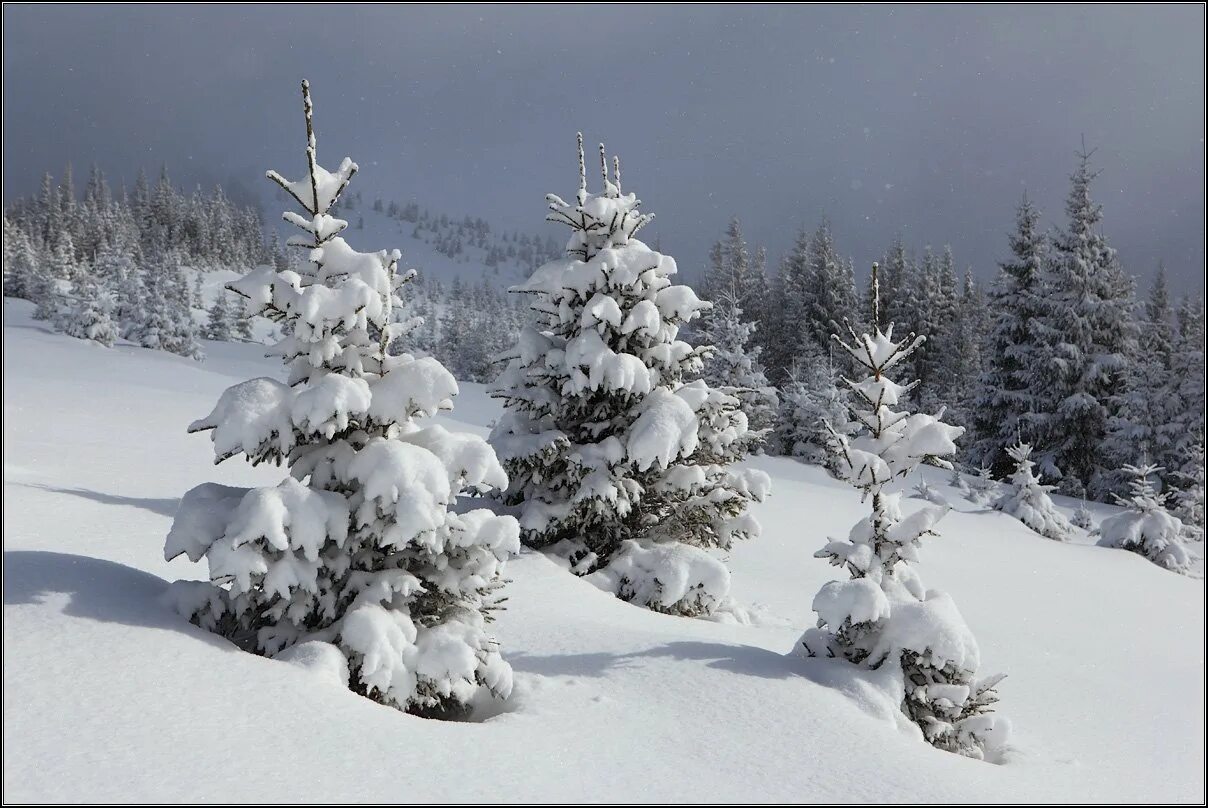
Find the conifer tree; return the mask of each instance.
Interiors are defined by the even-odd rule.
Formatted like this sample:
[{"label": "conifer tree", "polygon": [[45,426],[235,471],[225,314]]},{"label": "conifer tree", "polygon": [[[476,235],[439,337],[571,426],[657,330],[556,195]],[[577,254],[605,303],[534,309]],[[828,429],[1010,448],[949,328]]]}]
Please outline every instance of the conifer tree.
[{"label": "conifer tree", "polygon": [[1190,571],[1191,557],[1182,541],[1183,524],[1166,510],[1168,494],[1158,492],[1148,478],[1161,470],[1153,465],[1132,466],[1127,464],[1123,469],[1131,478],[1129,495],[1125,497],[1115,496],[1117,503],[1126,507],[1125,511],[1103,520],[1096,532],[1100,535],[1099,546],[1123,549],[1140,554],[1159,566],[1169,570],[1185,574]]},{"label": "conifer tree", "polygon": [[245,489],[207,483],[186,493],[166,541],[165,557],[207,558],[211,582],[175,583],[178,607],[194,621],[264,655],[283,656],[302,646],[340,661],[351,690],[398,709],[435,717],[463,714],[480,689],[503,698],[511,691],[511,670],[484,629],[507,555],[518,550],[515,520],[457,506],[461,495],[507,484],[491,448],[475,436],[452,433],[427,421],[439,410],[449,409],[458,389],[454,378],[435,360],[387,354],[386,346],[409,326],[392,322],[402,284],[414,275],[397,276],[398,252],[358,253],[339,236],[348,223],[328,214],[358,167],[347,157],[334,172],[317,163],[309,86],[302,83],[308,141],[306,174],[298,181],[267,173],[302,209],[284,217],[305,233],[290,240],[310,258],[297,274],[262,266],[228,287],[247,298],[256,311],[292,327],[275,349],[289,369],[289,384],[261,377],[228,388],[211,414],[190,425],[190,432],[211,431],[217,461],[243,453],[252,462],[287,462],[291,474],[277,487]]},{"label": "conifer tree", "polygon": [[809,256],[810,234],[802,227],[793,246],[782,262],[772,288],[771,296],[777,304],[768,308],[765,324],[768,350],[764,356],[768,378],[777,386],[784,386],[794,361],[801,355],[809,334],[808,319],[812,297],[809,281]]},{"label": "conifer tree", "polygon": [[995,478],[1002,479],[1012,472],[1014,465],[1006,450],[1019,435],[1033,437],[1032,414],[1041,411],[1044,390],[1036,386],[1040,383],[1048,333],[1039,328],[1039,318],[1048,311],[1045,303],[1044,270],[1047,244],[1039,226],[1039,212],[1025,195],[1016,210],[1016,228],[1009,238],[1012,259],[1002,263],[988,293],[989,328],[986,340],[986,358],[969,408],[973,439],[965,459],[975,467],[988,467]]},{"label": "conifer tree", "polygon": [[73,286],[71,306],[62,313],[61,329],[70,336],[95,342],[106,347],[111,347],[118,339],[118,328],[113,318],[114,304],[113,294],[107,285],[98,282],[97,278],[90,272],[85,272]]},{"label": "conifer tree", "polygon": [[228,293],[224,290],[220,290],[210,308],[205,333],[207,339],[218,341],[230,341],[234,333],[234,320],[231,303]]},{"label": "conifer tree", "polygon": [[678,338],[679,328],[709,308],[689,287],[672,284],[676,263],[637,240],[636,234],[650,219],[633,193],[622,193],[619,160],[614,158],[611,177],[601,145],[602,192],[589,195],[579,135],[579,189],[572,204],[549,194],[549,219],[572,229],[565,256],[542,265],[517,291],[531,295],[534,319],[521,333],[492,394],[504,400],[504,412],[490,437],[512,480],[502,499],[517,508],[524,542],[566,556],[577,573],[597,573],[592,580],[622,598],[653,609],[680,614],[712,613],[727,595],[729,572],[702,548],[728,548],[734,540],[758,536],[759,528],[747,505],[766,496],[770,481],[763,472],[730,470],[749,428],[736,398],[710,388],[703,380],[685,384],[685,376],[700,372],[704,347],[694,349]]},{"label": "conifer tree", "polygon": [[[1111,402],[1115,411],[1108,421],[1106,438],[1108,455],[1114,457],[1130,457],[1137,454],[1163,462],[1169,462],[1175,445],[1179,438],[1178,388],[1179,380],[1173,375],[1173,321],[1164,267],[1160,265],[1139,323],[1138,349],[1127,368],[1127,383],[1113,395]],[[1114,487],[1128,482],[1118,475]]]},{"label": "conifer tree", "polygon": [[[901,494],[883,490],[890,482],[905,478],[924,460],[952,468],[943,458],[956,452],[955,441],[963,431],[928,415],[895,410],[913,385],[898,385],[885,374],[906,360],[925,338],[912,334],[895,343],[892,325],[858,336],[851,329],[852,344],[833,338],[869,376],[860,381],[844,379],[854,396],[851,411],[861,430],[855,436],[834,435],[844,477],[871,500],[871,514],[855,524],[846,540],[831,540],[816,555],[849,572],[851,580],[827,582],[812,601],[819,623],[803,635],[799,649],[805,655],[838,657],[863,666],[901,665],[904,713],[920,728],[926,741],[939,748],[980,759],[1005,742],[1007,724],[989,713],[999,676],[980,681],[975,678],[979,662],[976,642],[947,594],[925,590],[913,566],[920,541],[950,508],[931,504],[907,516],[900,509]],[[872,324],[880,323],[879,300],[874,281]]]},{"label": "conifer tree", "polygon": [[40,271],[38,257],[28,235],[22,228],[15,224],[5,224],[4,296],[20,298],[36,302],[38,281],[37,276]]},{"label": "conifer tree", "polygon": [[1084,149],[1079,155],[1079,165],[1072,177],[1066,208],[1069,219],[1067,229],[1055,235],[1039,326],[1044,350],[1040,376],[1029,379],[1031,389],[1045,392],[1045,405],[1035,410],[1038,456],[1042,472],[1059,477],[1058,490],[1073,497],[1086,493],[1102,500],[1111,491],[1118,466],[1105,439],[1108,425],[1118,412],[1120,391],[1126,387],[1129,361],[1136,350],[1137,330],[1133,313],[1132,282],[1122,271],[1115,253],[1099,230],[1102,208],[1091,200],[1090,185],[1096,175],[1090,168],[1091,153]]},{"label": "conifer tree", "polygon": [[830,347],[830,335],[838,331],[840,324],[854,320],[856,313],[856,292],[850,267],[839,254],[834,244],[829,221],[824,218],[811,238],[808,249],[807,282],[809,294],[806,300],[806,327],[814,344],[824,352]]},{"label": "conifer tree", "polygon": [[1016,470],[1009,480],[1009,487],[994,504],[994,508],[1017,518],[1035,532],[1047,538],[1059,541],[1068,541],[1072,534],[1072,525],[1056,508],[1048,494],[1054,487],[1041,484],[1040,480],[1033,471],[1035,465],[1030,458],[1032,446],[1021,442],[1006,449],[1007,453],[1016,463]]},{"label": "conifer tree", "polygon": [[1171,446],[1162,461],[1168,465],[1171,477],[1182,489],[1187,486],[1177,480],[1186,480],[1198,473],[1202,476],[1205,406],[1205,314],[1203,294],[1185,297],[1177,311],[1178,330],[1171,356],[1171,388],[1168,394],[1172,402]]},{"label": "conifer tree", "polygon": [[752,448],[759,446],[771,431],[776,421],[779,403],[775,389],[769,385],[760,361],[762,347],[750,344],[757,330],[756,325],[745,318],[745,312],[735,297],[727,293],[713,302],[713,307],[701,318],[700,343],[711,347],[705,354],[702,377],[708,385],[737,399],[748,423],[747,443]]},{"label": "conifer tree", "polygon": [[232,317],[234,334],[239,340],[248,341],[253,338],[252,316],[244,299],[240,298],[232,302]]},{"label": "conifer tree", "polygon": [[779,417],[776,428],[776,443],[782,453],[812,464],[823,465],[836,474],[841,471],[840,457],[832,448],[832,433],[847,431],[849,422],[847,416],[848,397],[846,389],[839,386],[839,376],[834,364],[811,343],[790,370],[788,379],[781,391]]}]

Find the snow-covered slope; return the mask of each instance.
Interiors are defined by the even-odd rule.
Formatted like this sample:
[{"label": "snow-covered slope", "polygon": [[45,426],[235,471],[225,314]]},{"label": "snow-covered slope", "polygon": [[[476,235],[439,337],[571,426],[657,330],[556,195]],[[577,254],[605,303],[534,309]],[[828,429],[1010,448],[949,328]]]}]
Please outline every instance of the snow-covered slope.
[{"label": "snow-covered slope", "polygon": [[[508,608],[493,627],[517,673],[516,694],[507,705],[479,714],[480,723],[446,723],[410,717],[360,698],[312,669],[252,656],[181,620],[157,601],[168,580],[205,574],[200,565],[162,562],[163,539],[182,492],[205,480],[241,485],[274,483],[283,472],[230,461],[213,468],[208,440],[183,432],[230,383],[279,371],[257,346],[206,342],[204,364],[124,345],[109,350],[57,335],[30,320],[28,303],[4,301],[4,800],[9,801],[847,801],[1201,801],[1204,797],[1204,582],[1175,575],[1127,552],[1045,540],[1002,513],[974,509],[945,485],[946,474],[928,472],[931,485],[957,505],[922,551],[926,581],[952,595],[980,641],[984,672],[1004,671],[1000,707],[1014,725],[1013,749],[1002,766],[940,753],[900,729],[874,674],[857,674],[841,663],[785,657],[811,616],[809,601],[834,570],[811,556],[828,535],[843,535],[862,509],[854,493],[816,468],[773,457],[752,461],[774,476],[773,497],[757,509],[765,535],[732,553],[735,595],[775,616],[754,627],[657,615],[615,600],[532,553],[512,561]],[[475,385],[464,385],[452,425],[482,433],[498,407]]]},{"label": "snow-covered slope", "polygon": [[[477,246],[469,232],[458,239],[459,220],[455,219],[442,225],[435,219],[419,224],[390,216],[386,211],[376,211],[362,199],[350,210],[342,206],[337,215],[351,223],[344,237],[359,250],[398,249],[402,251],[401,267],[416,268],[425,282],[439,281],[447,287],[455,278],[466,284],[476,284],[485,279],[490,286],[503,289],[520,282],[529,275],[533,267],[545,260],[525,262],[518,257],[505,257],[494,266],[488,266],[488,246],[504,251],[509,244],[502,241],[502,233],[491,231],[484,241],[485,247]],[[544,234],[526,234],[525,239],[544,242],[552,233],[558,236],[555,253],[559,255],[566,236],[561,230],[544,223],[545,207],[539,204],[533,207],[532,220]],[[447,255],[439,249],[440,241],[461,241],[462,251],[456,256]],[[296,232],[293,228],[281,224],[279,231],[282,240]],[[547,243],[532,254],[549,258]],[[274,208],[268,217],[275,222],[277,215]]]}]

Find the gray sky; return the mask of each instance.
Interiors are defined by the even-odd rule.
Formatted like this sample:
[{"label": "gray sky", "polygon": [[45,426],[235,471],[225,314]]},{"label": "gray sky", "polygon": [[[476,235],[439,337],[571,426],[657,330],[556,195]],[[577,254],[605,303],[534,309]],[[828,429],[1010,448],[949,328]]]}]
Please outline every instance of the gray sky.
[{"label": "gray sky", "polygon": [[742,216],[750,241],[768,245],[774,267],[799,225],[829,214],[842,251],[855,257],[861,275],[899,230],[912,245],[952,243],[958,262],[986,278],[1004,255],[1014,207],[1025,188],[1052,225],[1064,221],[1063,199],[1082,134],[1095,148],[1106,233],[1144,285],[1161,257],[1178,291],[1201,288],[1204,259],[1204,10],[1203,6],[737,7],[403,7],[287,6],[35,7],[9,4],[4,7],[4,198],[34,192],[41,173],[74,162],[78,184],[94,160],[114,179],[167,163],[177,184],[222,182],[270,198],[265,168],[301,174],[303,137],[297,81],[306,76],[313,86],[321,163],[352,156],[363,169],[353,184],[367,196],[416,200],[437,210],[482,216],[498,226],[542,232],[545,192],[572,193],[575,186],[574,132],[621,155],[626,183],[658,217],[651,229],[689,277],[695,276],[731,214]]}]

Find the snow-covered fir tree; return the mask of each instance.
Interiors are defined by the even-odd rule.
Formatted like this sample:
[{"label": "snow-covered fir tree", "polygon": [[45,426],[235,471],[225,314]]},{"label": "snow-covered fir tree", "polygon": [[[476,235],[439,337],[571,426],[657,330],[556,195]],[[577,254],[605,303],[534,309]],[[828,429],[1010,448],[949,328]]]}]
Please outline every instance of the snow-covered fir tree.
[{"label": "snow-covered fir tree", "polygon": [[[962,431],[929,415],[894,409],[913,385],[898,385],[885,374],[905,360],[925,338],[913,334],[895,343],[891,326],[858,336],[852,331],[852,344],[834,339],[869,376],[859,381],[844,379],[853,394],[852,414],[861,430],[854,436],[836,434],[835,441],[846,479],[871,500],[871,514],[855,524],[846,540],[831,540],[816,555],[849,572],[850,580],[827,582],[812,601],[819,623],[803,635],[798,651],[809,656],[836,657],[875,669],[890,664],[901,687],[903,712],[921,729],[924,739],[939,748],[978,758],[991,754],[1004,743],[1009,725],[989,712],[996,699],[993,689],[1001,675],[978,681],[979,654],[976,641],[948,595],[924,588],[914,567],[920,541],[950,509],[932,504],[906,516],[900,509],[901,494],[884,490],[889,483],[904,479],[924,460],[951,467],[943,458],[953,455]],[[879,296],[874,291],[872,323],[879,323]]]},{"label": "snow-covered fir tree", "polygon": [[1115,475],[1121,460],[1110,455],[1111,446],[1105,439],[1109,423],[1118,414],[1121,392],[1127,384],[1129,363],[1136,350],[1137,329],[1133,313],[1132,280],[1123,273],[1116,256],[1099,229],[1102,207],[1091,200],[1090,185],[1095,176],[1090,167],[1091,152],[1081,151],[1066,205],[1069,222],[1066,230],[1055,235],[1038,325],[1043,353],[1038,373],[1027,381],[1033,395],[1042,395],[1028,419],[1036,424],[1025,436],[1032,435],[1042,473],[1058,478],[1058,491],[1075,497],[1085,493],[1104,500],[1117,482]]},{"label": "snow-covered fir tree", "polygon": [[913,320],[931,331],[932,337],[911,354],[911,369],[918,382],[914,395],[922,409],[936,411],[945,406],[957,391],[948,365],[954,354],[952,350],[952,331],[955,309],[954,283],[951,273],[952,260],[950,251],[945,251],[946,258],[937,257],[931,248],[927,246],[917,276],[916,306]]},{"label": "snow-covered fir tree", "polygon": [[183,356],[197,360],[205,359],[199,340],[199,330],[193,316],[193,296],[182,263],[182,257],[177,251],[168,251],[154,272],[163,276],[164,284],[161,289],[166,298],[164,311],[168,319],[168,327],[161,337],[159,348]]},{"label": "snow-covered fir tree", "polygon": [[1172,402],[1171,446],[1161,461],[1166,467],[1166,482],[1176,490],[1177,509],[1182,519],[1200,528],[1204,526],[1203,513],[1204,481],[1205,359],[1205,315],[1203,293],[1184,298],[1177,310],[1178,331],[1171,356],[1171,385],[1167,394]]},{"label": "snow-covered fir tree", "polygon": [[163,256],[143,267],[138,274],[139,287],[134,299],[135,319],[128,324],[122,335],[148,349],[171,351],[179,344],[178,323],[179,312],[175,304],[180,295],[173,290],[173,284],[183,282],[171,257]]},{"label": "snow-covered fir tree", "polygon": [[27,299],[36,303],[39,285],[38,275],[40,271],[38,255],[26,232],[15,223],[5,223],[4,296]]},{"label": "snow-covered fir tree", "polygon": [[994,508],[1018,519],[1035,532],[1047,538],[1059,541],[1068,541],[1072,535],[1072,525],[1056,507],[1049,496],[1053,486],[1043,485],[1033,470],[1036,464],[1030,459],[1032,448],[1028,443],[1020,442],[1006,449],[1007,454],[1016,463],[1016,469],[1008,481],[1007,488],[994,504]]},{"label": "snow-covered fir tree", "polygon": [[1173,495],[1175,500],[1174,512],[1184,524],[1186,533],[1194,540],[1203,540],[1205,527],[1205,448],[1203,435],[1187,450],[1183,469],[1172,476],[1177,486]]},{"label": "snow-covered fir tree", "polygon": [[61,314],[60,328],[64,333],[77,338],[93,341],[110,348],[119,337],[118,327],[113,318],[114,306],[114,296],[107,284],[100,283],[90,271],[80,276],[73,286],[70,305]]},{"label": "snow-covered fir tree", "polygon": [[1191,557],[1182,540],[1183,524],[1166,509],[1168,494],[1158,492],[1149,478],[1160,470],[1158,466],[1148,465],[1136,466],[1126,465],[1122,468],[1131,478],[1129,495],[1125,497],[1115,496],[1117,503],[1124,506],[1127,510],[1103,520],[1096,531],[1101,537],[1098,542],[1099,546],[1123,549],[1140,554],[1163,568],[1185,574],[1190,571]]},{"label": "snow-covered fir tree", "polygon": [[802,227],[793,245],[781,263],[769,296],[776,304],[767,307],[763,325],[767,349],[764,356],[767,375],[775,386],[784,387],[794,363],[803,352],[810,333],[808,322],[811,295],[809,287],[809,260],[810,234]]},{"label": "snow-covered fir tree", "polygon": [[205,333],[207,339],[218,341],[230,341],[234,334],[234,319],[235,315],[229,293],[225,290],[219,290],[209,310]]},{"label": "snow-covered fir tree", "polygon": [[805,324],[809,335],[815,345],[825,351],[830,348],[830,334],[839,330],[841,324],[855,320],[857,302],[853,272],[850,264],[841,257],[834,243],[829,220],[824,218],[809,241],[806,288],[807,292]]},{"label": "snow-covered fir tree", "polygon": [[[891,244],[880,266],[875,285],[879,290],[879,301],[881,324],[892,323],[901,334],[919,330],[924,322],[920,320],[921,302],[919,296],[919,269],[899,234]],[[871,277],[865,304],[865,312],[871,312],[873,308],[874,286]],[[905,359],[901,371],[910,376],[915,359],[912,355]]]},{"label": "snow-covered fir tree", "polygon": [[747,417],[748,427],[747,444],[754,449],[765,440],[776,423],[779,404],[775,388],[770,387],[760,361],[762,346],[751,345],[757,326],[745,318],[745,313],[737,299],[729,293],[724,293],[721,297],[712,301],[713,307],[700,318],[699,342],[710,347],[705,356],[702,377],[709,386],[733,396],[740,402],[740,407]]},{"label": "snow-covered fir tree", "polygon": [[748,291],[756,285],[753,280],[754,265],[738,217],[733,217],[728,225],[724,239],[714,244],[709,253],[710,262],[704,274],[702,293],[706,299],[715,301],[727,296],[735,300],[742,309],[748,310]]},{"label": "snow-covered fir tree", "polygon": [[808,463],[825,466],[835,474],[843,468],[839,456],[832,448],[832,434],[848,430],[847,406],[849,397],[846,387],[840,387],[838,371],[830,359],[811,344],[789,371],[788,379],[780,391],[780,408],[774,441],[780,452]]},{"label": "snow-covered fir tree", "polygon": [[684,383],[684,377],[700,372],[705,347],[695,349],[677,338],[679,327],[709,308],[689,287],[672,284],[676,263],[638,240],[636,234],[650,219],[633,193],[622,193],[619,161],[614,158],[611,178],[601,145],[602,191],[589,195],[580,134],[578,193],[571,203],[549,194],[549,219],[572,229],[565,256],[542,265],[517,291],[532,296],[533,321],[524,328],[492,393],[504,401],[504,412],[490,437],[512,480],[502,499],[518,513],[524,542],[565,556],[578,573],[592,573],[592,581],[629,601],[661,611],[693,615],[713,612],[726,597],[730,576],[719,560],[704,551],[758,535],[759,526],[747,507],[768,495],[769,479],[763,472],[729,468],[742,450],[749,424],[736,399],[699,381]]},{"label": "snow-covered fir tree", "polygon": [[1136,354],[1127,367],[1127,381],[1112,398],[1114,414],[1109,418],[1106,439],[1108,444],[1107,455],[1114,457],[1127,457],[1137,454],[1163,462],[1168,462],[1179,436],[1177,388],[1180,382],[1173,374],[1173,321],[1164,267],[1160,265],[1139,321],[1139,336]]},{"label": "snow-covered fir tree", "polygon": [[976,394],[983,361],[982,345],[986,338],[988,315],[983,294],[970,269],[966,270],[956,308],[955,320],[950,331],[950,343],[947,348],[951,378],[951,391],[948,395],[949,400],[948,419],[955,424],[970,429],[972,418],[972,401]]},{"label": "snow-covered fir tree", "polygon": [[253,339],[252,315],[249,310],[246,302],[242,297],[232,303],[233,308],[232,315],[234,333],[237,338],[246,341]]},{"label": "snow-covered fir tree", "polygon": [[458,390],[455,380],[435,359],[387,354],[387,344],[413,324],[392,322],[401,285],[412,276],[396,274],[399,252],[358,253],[339,236],[348,223],[328,214],[358,167],[347,158],[332,172],[317,163],[309,87],[302,83],[308,140],[306,174],[295,182],[269,171],[269,175],[302,209],[284,216],[306,234],[289,240],[310,258],[297,272],[262,266],[228,287],[246,297],[257,312],[291,325],[290,335],[275,347],[289,371],[289,384],[261,377],[228,388],[211,414],[189,426],[192,432],[210,430],[218,461],[243,453],[252,462],[287,462],[291,473],[279,486],[248,489],[206,484],[187,492],[167,539],[165,557],[207,558],[212,583],[177,582],[178,606],[197,623],[261,654],[319,653],[337,659],[352,690],[385,704],[424,715],[445,716],[463,713],[480,690],[505,698],[511,690],[511,671],[485,627],[506,557],[519,549],[515,519],[458,506],[463,494],[506,485],[506,477],[489,446],[476,436],[452,433],[427,419],[450,406]]}]

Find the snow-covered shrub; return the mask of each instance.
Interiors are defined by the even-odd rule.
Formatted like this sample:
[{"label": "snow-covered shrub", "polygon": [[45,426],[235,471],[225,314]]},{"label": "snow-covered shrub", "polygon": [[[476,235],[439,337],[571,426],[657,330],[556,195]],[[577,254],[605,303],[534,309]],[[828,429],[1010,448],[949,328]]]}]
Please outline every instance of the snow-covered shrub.
[{"label": "snow-covered shrub", "polygon": [[950,503],[936,490],[925,480],[920,480],[913,488],[914,493],[911,496],[924,500],[933,504],[950,507]]},{"label": "snow-covered shrub", "polygon": [[253,312],[288,325],[289,334],[273,348],[289,370],[289,384],[263,377],[228,387],[211,413],[188,427],[191,432],[210,431],[217,462],[242,453],[251,463],[286,462],[292,474],[275,487],[244,489],[206,483],[186,493],[166,541],[165,558],[207,559],[213,584],[189,583],[176,588],[176,602],[193,621],[260,653],[273,656],[302,643],[329,643],[347,660],[350,689],[385,704],[427,716],[463,712],[480,688],[503,698],[511,691],[511,671],[485,627],[506,558],[519,549],[515,519],[461,506],[462,495],[506,486],[507,479],[491,448],[481,439],[423,423],[439,411],[450,409],[459,386],[435,359],[387,354],[387,344],[414,324],[394,322],[400,286],[415,273],[397,277],[398,252],[357,253],[338,235],[348,224],[328,214],[358,166],[346,158],[334,173],[317,164],[308,86],[304,81],[308,172],[299,182],[268,173],[305,211],[283,215],[306,234],[290,240],[310,258],[295,271],[263,266],[227,286],[248,300]]},{"label": "snow-covered shrub", "polygon": [[1161,470],[1152,465],[1133,466],[1125,465],[1122,470],[1132,477],[1129,497],[1115,497],[1117,502],[1128,509],[1123,512],[1103,520],[1096,532],[1100,535],[1099,546],[1124,549],[1140,554],[1161,567],[1184,574],[1190,571],[1191,556],[1182,542],[1183,522],[1166,511],[1167,493],[1158,493],[1148,476]]},{"label": "snow-covered shrub", "polygon": [[977,470],[976,476],[970,484],[966,495],[966,499],[976,505],[985,505],[997,499],[1000,484],[992,478],[992,470],[988,467],[982,467]]},{"label": "snow-covered shrub", "polygon": [[1090,531],[1093,527],[1093,517],[1089,509],[1085,500],[1083,500],[1073,514],[1070,521],[1075,526],[1081,529]]},{"label": "snow-covered shrub", "polygon": [[[550,194],[548,219],[572,228],[565,256],[542,265],[517,291],[532,296],[533,321],[523,329],[492,394],[504,400],[504,412],[490,438],[511,479],[502,501],[517,508],[523,542],[540,549],[574,547],[571,568],[582,575],[609,566],[630,540],[648,543],[679,542],[701,548],[728,548],[734,540],[758,536],[759,526],[747,506],[766,497],[771,482],[764,472],[729,468],[744,452],[751,431],[738,399],[699,380],[685,384],[685,376],[700,372],[707,346],[694,349],[677,337],[679,328],[709,308],[689,287],[671,283],[677,270],[674,260],[653,250],[634,236],[652,217],[638,212],[640,200],[620,188],[619,161],[614,160],[611,179],[601,146],[602,193],[588,194],[580,136],[580,187],[573,205]],[[641,596],[627,588],[616,593],[640,600]]]},{"label": "snow-covered shrub", "polygon": [[970,487],[965,478],[958,468],[954,467],[949,479],[949,485],[960,493],[963,497],[968,498],[971,492]]},{"label": "snow-covered shrub", "polygon": [[626,540],[609,565],[587,576],[587,580],[629,602],[660,612],[691,617],[711,615],[726,598],[730,588],[730,574],[724,563],[704,550],[681,542],[659,542]]},{"label": "snow-covered shrub", "polygon": [[1017,466],[1008,482],[1007,489],[994,503],[994,508],[1017,518],[1032,530],[1047,538],[1059,541],[1068,541],[1071,537],[1073,526],[1057,509],[1048,494],[1054,487],[1042,484],[1033,470],[1036,464],[1030,459],[1032,448],[1029,444],[1021,442],[1004,450]]},{"label": "snow-covered shrub", "polygon": [[[816,555],[849,572],[850,580],[827,582],[813,600],[818,626],[804,633],[797,650],[809,656],[828,656],[875,668],[887,663],[902,667],[903,710],[921,729],[926,740],[936,747],[980,759],[1004,742],[1009,728],[1003,719],[987,714],[995,699],[992,688],[1000,677],[978,681],[978,644],[948,595],[924,588],[913,566],[920,542],[950,508],[931,504],[905,517],[900,510],[901,494],[884,491],[885,485],[908,476],[921,462],[952,468],[945,459],[956,452],[955,440],[964,431],[929,415],[893,409],[914,385],[899,386],[884,374],[906,359],[925,338],[912,335],[897,343],[892,340],[892,324],[883,331],[877,325],[874,335],[852,333],[853,345],[833,338],[869,376],[861,381],[844,380],[854,396],[851,412],[861,431],[851,436],[836,433],[834,439],[844,477],[871,499],[871,513],[853,526],[846,540],[831,540]],[[877,324],[879,305],[874,264],[873,322]]]}]

